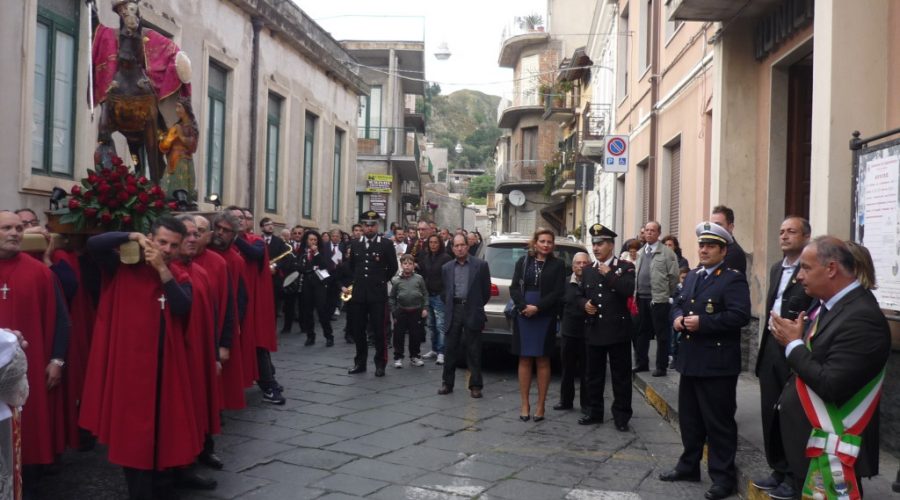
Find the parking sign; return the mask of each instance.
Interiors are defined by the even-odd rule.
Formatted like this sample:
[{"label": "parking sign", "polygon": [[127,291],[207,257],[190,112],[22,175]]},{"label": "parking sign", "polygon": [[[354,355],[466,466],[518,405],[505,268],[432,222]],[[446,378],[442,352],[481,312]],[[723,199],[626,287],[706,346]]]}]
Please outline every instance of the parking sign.
[{"label": "parking sign", "polygon": [[604,160],[602,164],[604,172],[624,173],[628,171],[629,138],[625,135],[611,135],[605,137]]}]

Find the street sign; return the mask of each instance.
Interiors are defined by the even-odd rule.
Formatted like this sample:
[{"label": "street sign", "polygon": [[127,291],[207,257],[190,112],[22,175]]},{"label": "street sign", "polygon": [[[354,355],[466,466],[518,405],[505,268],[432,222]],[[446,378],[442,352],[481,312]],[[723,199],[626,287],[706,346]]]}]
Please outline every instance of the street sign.
[{"label": "street sign", "polygon": [[604,160],[603,158],[602,168],[604,172],[624,173],[628,171],[629,155],[629,139],[627,135],[611,135],[605,137]]}]

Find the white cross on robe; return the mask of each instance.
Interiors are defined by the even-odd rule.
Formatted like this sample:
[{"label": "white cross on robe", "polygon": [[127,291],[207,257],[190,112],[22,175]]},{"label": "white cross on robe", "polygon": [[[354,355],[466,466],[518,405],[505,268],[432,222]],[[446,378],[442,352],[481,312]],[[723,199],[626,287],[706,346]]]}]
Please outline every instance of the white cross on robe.
[{"label": "white cross on robe", "polygon": [[164,294],[157,299],[159,303],[160,301],[161,310],[165,310],[165,304],[167,300]]}]

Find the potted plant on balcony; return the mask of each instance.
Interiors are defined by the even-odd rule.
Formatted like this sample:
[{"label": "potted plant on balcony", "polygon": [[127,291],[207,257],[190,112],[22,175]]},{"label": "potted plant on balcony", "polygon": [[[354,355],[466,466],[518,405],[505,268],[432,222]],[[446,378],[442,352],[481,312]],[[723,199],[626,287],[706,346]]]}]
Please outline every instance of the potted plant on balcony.
[{"label": "potted plant on balcony", "polygon": [[541,15],[534,13],[528,15],[517,17],[517,21],[521,29],[529,32],[540,31],[544,31],[543,23],[543,19]]},{"label": "potted plant on balcony", "polygon": [[555,88],[555,92],[554,96],[555,106],[560,108],[565,107],[567,94],[573,91],[574,87],[573,82],[566,80],[564,80],[557,83]]}]

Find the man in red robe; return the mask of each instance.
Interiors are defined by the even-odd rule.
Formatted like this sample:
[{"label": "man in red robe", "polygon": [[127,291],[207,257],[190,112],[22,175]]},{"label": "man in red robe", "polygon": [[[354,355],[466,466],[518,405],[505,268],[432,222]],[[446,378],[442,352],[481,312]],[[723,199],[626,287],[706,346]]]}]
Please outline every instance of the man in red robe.
[{"label": "man in red robe", "polygon": [[[108,461],[123,466],[131,499],[174,498],[173,475],[162,471],[191,464],[201,450],[202,442],[195,421],[186,350],[186,325],[191,309],[191,284],[188,276],[171,265],[186,232],[185,224],[166,216],[154,220],[149,237],[139,233],[110,232],[90,238],[86,247],[103,271],[103,282],[90,354],[80,417],[81,426],[93,432],[108,448]],[[115,249],[129,241],[138,242],[143,250],[144,262],[133,265],[121,265]]]},{"label": "man in red robe", "polygon": [[245,358],[245,369],[247,365],[247,356],[255,356],[257,370],[255,379],[263,394],[263,401],[278,405],[286,404],[282,393],[283,389],[275,378],[275,370],[271,360],[271,352],[277,351],[277,344],[274,302],[272,294],[272,280],[266,246],[264,240],[251,232],[253,228],[252,214],[248,210],[233,206],[225,209],[241,221],[241,232],[234,240],[234,244],[246,262],[243,275],[247,289],[248,306],[242,322],[242,333],[246,336],[242,341]]},{"label": "man in red robe", "polygon": [[25,350],[28,363],[27,377],[31,393],[23,409],[21,425],[22,446],[23,484],[26,495],[34,490],[42,465],[51,464],[64,448],[64,429],[62,424],[63,394],[60,384],[68,344],[69,322],[61,292],[51,271],[43,263],[20,252],[20,248],[24,227],[17,215],[9,211],[0,211],[0,328],[21,332],[29,347]]}]

